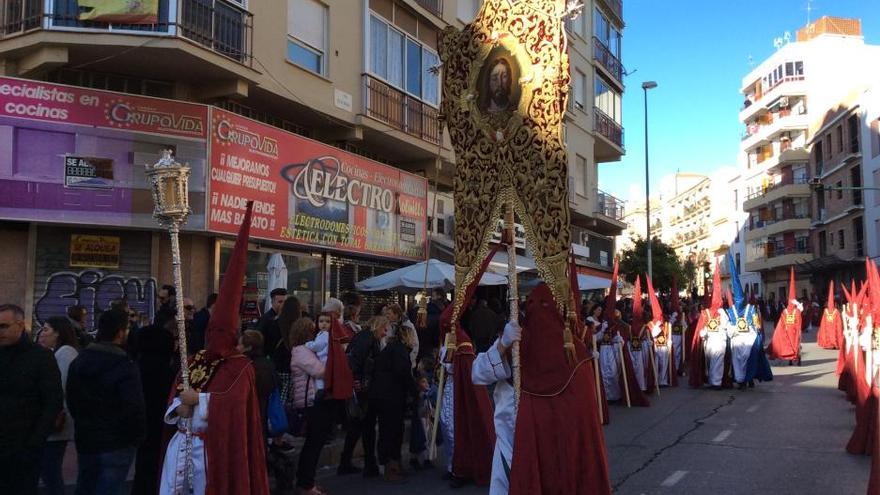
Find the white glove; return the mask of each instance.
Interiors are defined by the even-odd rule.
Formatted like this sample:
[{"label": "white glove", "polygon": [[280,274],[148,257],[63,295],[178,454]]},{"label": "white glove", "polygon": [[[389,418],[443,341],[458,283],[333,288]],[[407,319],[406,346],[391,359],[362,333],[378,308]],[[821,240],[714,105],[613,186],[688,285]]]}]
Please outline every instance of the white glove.
[{"label": "white glove", "polygon": [[707,336],[707,331],[704,329],[700,331],[700,334],[699,334],[702,339],[705,339]]},{"label": "white glove", "polygon": [[503,333],[500,340],[502,345],[509,348],[516,342],[520,342],[522,335],[522,330],[517,322],[511,321],[506,324],[504,328]]}]

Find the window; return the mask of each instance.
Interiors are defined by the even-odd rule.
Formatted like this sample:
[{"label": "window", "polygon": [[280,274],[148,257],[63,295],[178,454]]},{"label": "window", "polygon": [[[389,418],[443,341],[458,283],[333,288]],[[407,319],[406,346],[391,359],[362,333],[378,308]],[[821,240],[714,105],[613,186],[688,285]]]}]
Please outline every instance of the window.
[{"label": "window", "polygon": [[838,239],[839,249],[845,249],[845,242],[844,231],[842,230],[838,230]]},{"label": "window", "polygon": [[871,122],[870,127],[870,134],[872,146],[872,157],[877,157],[880,153],[880,119],[876,119]]},{"label": "window", "polygon": [[573,88],[575,105],[578,109],[583,111],[585,108],[586,94],[586,77],[584,73],[576,69],[574,76]]},{"label": "window", "polygon": [[288,25],[287,56],[290,61],[305,69],[321,75],[326,75],[325,49],[326,43],[327,7],[314,0],[288,0]]},{"label": "window", "polygon": [[740,253],[735,253],[735,265],[737,274],[741,274],[741,262]]},{"label": "window", "polygon": [[576,155],[576,171],[581,174],[581,180],[576,182],[576,191],[578,195],[584,196],[586,195],[587,169],[587,160],[583,157],[579,155]]},{"label": "window", "polygon": [[843,192],[842,188],[843,186],[842,181],[838,181],[835,183],[836,191],[836,195],[837,199],[842,199],[843,197]]},{"label": "window", "polygon": [[833,149],[832,148],[832,138],[830,133],[826,135],[825,140],[824,150],[825,152],[825,158],[829,159],[830,160],[831,158]]},{"label": "window", "polygon": [[834,244],[834,233],[832,232],[830,233],[829,234],[829,243],[833,248]]},{"label": "window", "polygon": [[482,0],[458,0],[457,5],[457,17],[464,22],[467,23],[471,22],[475,17]]},{"label": "window", "polygon": [[595,76],[595,106],[618,124],[622,124],[621,96],[610,88],[599,76]]},{"label": "window", "polygon": [[837,143],[838,144],[837,151],[839,153],[843,152],[844,148],[843,141],[843,129],[842,125],[838,125],[835,131]]},{"label": "window", "polygon": [[847,130],[849,145],[849,150],[851,153],[855,153],[859,152],[859,131],[860,133],[858,115],[852,115],[847,120]]},{"label": "window", "polygon": [[804,75],[804,71],[803,62],[797,61],[799,62],[795,62],[795,75],[798,76],[802,76]]},{"label": "window", "polygon": [[785,65],[785,76],[790,76],[794,75],[794,63],[792,62],[787,62]]},{"label": "window", "polygon": [[824,160],[823,145],[822,141],[816,141],[814,154],[815,158],[815,177],[819,177],[822,175],[824,166]]},{"label": "window", "polygon": [[445,225],[445,221],[444,218],[437,217],[436,220],[436,233],[442,235],[446,233]]},{"label": "window", "polygon": [[[877,169],[872,172],[873,180],[873,187],[880,188],[880,169]],[[873,193],[874,201],[873,206],[880,206],[880,191],[874,191]]]},{"label": "window", "polygon": [[862,221],[862,217],[852,219],[852,223],[855,240],[855,244],[856,256],[864,256],[864,231]]},{"label": "window", "polygon": [[594,8],[594,14],[593,25],[594,29],[593,34],[602,44],[606,46],[615,57],[619,59],[621,54],[621,42],[622,36],[619,29],[613,25],[599,8]]},{"label": "window", "polygon": [[736,231],[735,234],[735,242],[738,243],[740,239],[740,226],[739,221],[736,221],[735,224]]},{"label": "window", "polygon": [[424,46],[416,40],[407,36],[377,15],[371,15],[370,24],[369,72],[393,86],[425,102],[435,106],[439,105],[440,88],[439,84],[440,76],[439,72],[435,73],[431,70],[440,64],[438,54]]},{"label": "window", "polygon": [[822,256],[826,256],[827,252],[826,237],[826,232],[822,231],[818,233],[819,255]]}]

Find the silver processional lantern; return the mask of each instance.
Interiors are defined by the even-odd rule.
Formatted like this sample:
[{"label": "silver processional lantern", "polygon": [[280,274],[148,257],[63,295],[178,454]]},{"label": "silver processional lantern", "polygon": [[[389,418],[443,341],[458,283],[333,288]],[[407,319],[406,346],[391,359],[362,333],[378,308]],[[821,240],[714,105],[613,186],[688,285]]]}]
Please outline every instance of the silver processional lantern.
[{"label": "silver processional lantern", "polygon": [[[150,184],[154,207],[153,216],[161,226],[168,230],[171,243],[173,275],[173,281],[176,292],[176,320],[178,335],[178,347],[180,358],[181,381],[185,390],[190,388],[188,364],[186,331],[185,326],[179,240],[180,227],[185,224],[191,211],[188,202],[188,182],[191,171],[190,167],[177,162],[174,158],[171,150],[163,150],[161,158],[153,165],[146,164],[146,174]],[[186,420],[184,424],[186,434],[185,451],[188,483],[191,491],[193,475],[192,452],[192,431],[190,423]]]}]

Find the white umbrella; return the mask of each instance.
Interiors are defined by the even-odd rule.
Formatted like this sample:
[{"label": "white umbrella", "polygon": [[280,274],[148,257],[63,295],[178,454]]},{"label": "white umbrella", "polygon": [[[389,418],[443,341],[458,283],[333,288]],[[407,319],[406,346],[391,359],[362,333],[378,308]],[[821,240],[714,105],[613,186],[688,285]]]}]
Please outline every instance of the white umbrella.
[{"label": "white umbrella", "polygon": [[264,312],[267,312],[271,309],[272,303],[270,295],[271,291],[277,288],[287,288],[288,273],[287,268],[283,260],[282,255],[278,253],[275,253],[270,256],[267,266],[268,274],[267,296],[266,298]]},{"label": "white umbrella", "polygon": [[[357,289],[363,291],[375,291],[399,288],[412,288],[417,289],[426,288],[430,289],[439,287],[448,289],[453,287],[455,282],[455,271],[453,266],[431,258],[428,262],[427,284],[425,284],[425,261],[355,283]],[[506,277],[491,273],[485,273],[482,278],[479,285],[507,285]]]}]

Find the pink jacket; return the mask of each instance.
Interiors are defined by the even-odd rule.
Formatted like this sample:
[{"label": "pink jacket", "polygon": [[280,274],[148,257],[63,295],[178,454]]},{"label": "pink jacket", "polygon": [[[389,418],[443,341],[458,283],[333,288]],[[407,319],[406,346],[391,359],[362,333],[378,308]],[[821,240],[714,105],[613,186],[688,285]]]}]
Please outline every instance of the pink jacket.
[{"label": "pink jacket", "polygon": [[[316,389],[315,379],[321,379],[324,377],[325,365],[320,361],[315,353],[303,345],[293,347],[291,354],[291,378],[293,386],[291,399],[295,408],[301,408],[313,405]],[[308,386],[308,401],[306,405],[305,399],[307,384]]]}]

